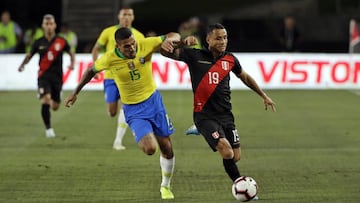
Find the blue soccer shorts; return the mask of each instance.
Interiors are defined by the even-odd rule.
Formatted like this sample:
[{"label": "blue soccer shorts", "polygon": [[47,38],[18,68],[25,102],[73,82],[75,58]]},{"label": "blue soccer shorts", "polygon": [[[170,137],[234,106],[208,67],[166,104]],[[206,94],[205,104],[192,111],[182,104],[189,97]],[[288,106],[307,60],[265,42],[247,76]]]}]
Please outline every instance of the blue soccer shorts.
[{"label": "blue soccer shorts", "polygon": [[118,89],[114,80],[110,79],[105,79],[104,82],[104,94],[106,103],[112,103],[117,102],[120,98],[120,94]]},{"label": "blue soccer shorts", "polygon": [[126,121],[133,133],[136,143],[138,143],[146,134],[153,133],[157,136],[163,137],[167,137],[174,133],[174,129],[171,120],[167,114],[165,108],[163,104],[162,97],[159,91],[155,91],[148,99],[138,104],[123,104],[123,108],[125,116]]}]

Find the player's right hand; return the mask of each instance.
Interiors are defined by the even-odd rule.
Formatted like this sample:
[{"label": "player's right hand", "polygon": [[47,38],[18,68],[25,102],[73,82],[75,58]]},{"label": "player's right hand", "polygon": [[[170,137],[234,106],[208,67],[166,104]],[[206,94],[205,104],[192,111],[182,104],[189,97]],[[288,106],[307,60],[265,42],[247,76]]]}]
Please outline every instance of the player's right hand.
[{"label": "player's right hand", "polygon": [[22,72],[24,70],[24,66],[20,66],[18,69],[19,72]]},{"label": "player's right hand", "polygon": [[173,41],[166,39],[165,40],[161,45],[161,48],[167,52],[169,53],[173,53],[174,49],[174,48],[179,41]]},{"label": "player's right hand", "polygon": [[77,100],[77,96],[74,94],[72,94],[66,98],[65,101],[65,106],[68,107],[72,106],[76,101]]},{"label": "player's right hand", "polygon": [[197,45],[199,43],[196,37],[194,36],[190,36],[186,37],[183,41],[183,45],[184,44],[188,46],[190,46]]}]

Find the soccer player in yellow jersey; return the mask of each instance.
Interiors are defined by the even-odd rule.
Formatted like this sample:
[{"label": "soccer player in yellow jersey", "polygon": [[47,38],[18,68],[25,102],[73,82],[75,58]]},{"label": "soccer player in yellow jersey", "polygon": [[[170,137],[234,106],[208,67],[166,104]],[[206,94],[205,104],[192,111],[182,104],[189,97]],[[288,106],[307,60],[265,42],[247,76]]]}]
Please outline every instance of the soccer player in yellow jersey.
[{"label": "soccer player in yellow jersey", "polygon": [[[133,34],[130,29],[123,27],[117,30],[115,34],[116,44],[116,48],[107,52],[100,58],[95,63],[93,67],[85,72],[75,90],[65,101],[65,105],[69,107],[75,103],[78,94],[85,85],[99,72],[104,70],[109,71],[113,74],[116,84],[120,91],[126,121],[130,127],[133,133],[136,142],[145,154],[152,155],[156,152],[157,144],[160,149],[160,163],[162,174],[162,180],[160,190],[162,199],[173,199],[174,196],[170,189],[170,182],[174,171],[175,159],[170,138],[174,131],[172,124],[163,104],[161,95],[157,89],[152,74],[152,54],[162,48],[167,50],[173,49],[173,45],[181,39],[179,33],[170,33],[165,36],[149,37],[142,40],[136,41]],[[184,44],[192,45],[190,42]]]},{"label": "soccer player in yellow jersey", "polygon": [[[111,117],[115,117],[120,107],[117,125],[116,135],[113,146],[114,150],[124,150],[125,148],[122,143],[123,138],[126,132],[127,124],[126,125],[124,114],[121,103],[119,103],[120,96],[119,92],[112,75],[110,71],[104,71],[104,88],[105,100],[107,104],[108,113]],[[98,57],[100,52],[103,50],[107,51],[115,49],[115,40],[114,35],[117,29],[121,27],[125,27],[130,28],[136,40],[140,40],[144,38],[143,34],[131,26],[134,19],[134,12],[132,8],[128,7],[123,7],[125,8],[120,9],[118,16],[119,24],[108,27],[103,30],[100,35],[97,41],[92,50],[92,57],[94,62]]]}]

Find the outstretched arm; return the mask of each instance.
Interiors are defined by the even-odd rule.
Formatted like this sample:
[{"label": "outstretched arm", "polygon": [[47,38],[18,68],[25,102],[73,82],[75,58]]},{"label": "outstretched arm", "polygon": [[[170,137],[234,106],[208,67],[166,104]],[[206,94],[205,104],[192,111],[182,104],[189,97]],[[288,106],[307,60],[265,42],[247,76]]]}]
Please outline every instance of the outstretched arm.
[{"label": "outstretched arm", "polygon": [[94,48],[93,46],[91,53],[93,62],[94,60],[94,63],[97,59],[101,50],[101,46],[97,43],[95,43]]},{"label": "outstretched arm", "polygon": [[[171,39],[169,43],[165,43],[165,40],[161,47],[160,52],[162,55],[173,59],[177,60],[179,59],[180,51],[179,47],[180,48],[184,46],[189,46],[196,45],[199,43],[196,37],[194,36],[189,36],[182,40],[181,39],[180,34],[176,33],[174,35],[170,35],[169,39],[170,38]],[[169,34],[173,34],[174,33],[169,33]],[[167,39],[168,37],[168,35],[167,34]]]},{"label": "outstretched arm", "polygon": [[160,52],[160,54],[163,50],[166,53],[173,53],[177,44],[179,44],[181,40],[181,37],[179,33],[172,32],[165,35],[165,39],[161,45]]},{"label": "outstretched arm", "polygon": [[18,71],[21,72],[25,69],[25,65],[29,62],[32,57],[31,53],[28,53],[25,57],[23,61],[19,67],[18,66]]},{"label": "outstretched arm", "polygon": [[[96,42],[93,48],[92,49],[91,53],[93,62],[94,64],[95,62],[96,61],[98,57],[100,52],[102,49],[101,45]],[[94,78],[97,79],[99,79],[99,74],[95,74]],[[88,67],[91,68],[91,67],[92,66]]]},{"label": "outstretched arm", "polygon": [[75,52],[71,51],[69,52],[70,60],[70,64],[68,68],[71,70],[74,70],[75,60]]},{"label": "outstretched arm", "polygon": [[269,105],[274,113],[275,112],[276,112],[275,104],[270,97],[268,97],[262,89],[261,89],[253,78],[243,70],[242,71],[238,76],[246,86],[247,86],[254,91],[260,96],[264,99],[263,100],[265,106],[265,110],[269,109],[268,108]]},{"label": "outstretched arm", "polygon": [[68,96],[65,101],[65,105],[66,107],[70,107],[72,105],[76,102],[77,96],[78,94],[85,85],[95,76],[96,72],[91,68],[88,68],[84,73],[79,83],[71,95]]}]

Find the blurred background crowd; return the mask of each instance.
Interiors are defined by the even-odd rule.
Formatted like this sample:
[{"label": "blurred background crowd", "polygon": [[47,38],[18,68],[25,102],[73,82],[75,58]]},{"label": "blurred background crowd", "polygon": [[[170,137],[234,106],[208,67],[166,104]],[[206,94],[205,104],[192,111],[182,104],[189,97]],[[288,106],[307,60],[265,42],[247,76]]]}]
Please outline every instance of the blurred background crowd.
[{"label": "blurred background crowd", "polygon": [[194,34],[199,37],[201,45],[205,45],[204,37],[206,25],[210,23],[220,22],[228,29],[229,51],[238,52],[307,52],[346,53],[349,49],[349,23],[351,19],[356,19],[360,14],[360,0],[225,0],[218,2],[203,0],[192,1],[188,0],[175,1],[157,0],[108,0],[104,1],[92,0],[77,1],[63,0],[0,0],[1,19],[0,28],[0,53],[23,53],[29,51],[29,47],[33,41],[42,36],[41,21],[44,14],[50,13],[56,17],[58,33],[65,37],[78,53],[89,53],[102,29],[106,27],[117,23],[117,15],[120,8],[124,6],[129,6],[133,8],[136,16],[133,26],[147,36],[160,35],[172,31],[177,31],[184,35]]}]

